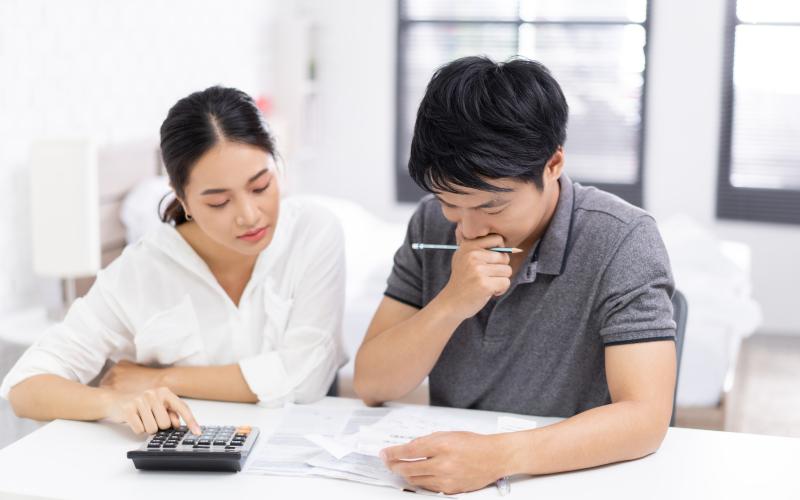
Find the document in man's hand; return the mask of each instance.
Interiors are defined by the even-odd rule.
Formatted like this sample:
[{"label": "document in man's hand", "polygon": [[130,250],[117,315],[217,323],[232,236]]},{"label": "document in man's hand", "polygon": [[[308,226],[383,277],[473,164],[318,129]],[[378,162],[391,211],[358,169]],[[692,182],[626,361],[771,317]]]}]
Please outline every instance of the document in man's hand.
[{"label": "document in man's hand", "polygon": [[404,444],[414,439],[439,431],[468,431],[482,433],[505,432],[536,424],[532,421],[502,421],[484,414],[473,414],[432,407],[370,408],[348,409],[300,406],[290,406],[285,409],[286,414],[279,428],[254,451],[245,472],[259,474],[296,475],[300,476],[313,475],[343,479],[369,484],[430,493],[405,483],[402,477],[391,472],[379,457],[380,450],[387,447]]}]

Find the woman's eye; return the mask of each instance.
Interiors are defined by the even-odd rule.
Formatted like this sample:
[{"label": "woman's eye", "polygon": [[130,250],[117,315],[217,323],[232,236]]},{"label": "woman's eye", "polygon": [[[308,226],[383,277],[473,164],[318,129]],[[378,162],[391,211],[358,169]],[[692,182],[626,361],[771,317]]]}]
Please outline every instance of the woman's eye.
[{"label": "woman's eye", "polygon": [[499,210],[498,210],[491,212],[486,212],[487,215],[495,215],[500,213],[504,211],[506,207],[504,207]]},{"label": "woman's eye", "polygon": [[228,200],[225,200],[227,201],[217,204],[209,204],[210,207],[215,208],[221,208],[228,204]]},{"label": "woman's eye", "polygon": [[269,187],[271,183],[267,183],[266,185],[260,188],[257,188],[252,191],[256,193],[261,193],[263,192]]}]

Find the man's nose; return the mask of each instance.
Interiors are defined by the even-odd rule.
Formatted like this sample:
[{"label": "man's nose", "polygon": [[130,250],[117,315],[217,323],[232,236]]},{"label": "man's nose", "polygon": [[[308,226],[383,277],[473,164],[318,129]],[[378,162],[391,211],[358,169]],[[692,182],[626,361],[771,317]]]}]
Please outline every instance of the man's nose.
[{"label": "man's nose", "polygon": [[489,228],[478,223],[478,222],[467,216],[462,218],[460,222],[460,227],[462,236],[467,239],[477,239],[486,236],[490,233]]}]

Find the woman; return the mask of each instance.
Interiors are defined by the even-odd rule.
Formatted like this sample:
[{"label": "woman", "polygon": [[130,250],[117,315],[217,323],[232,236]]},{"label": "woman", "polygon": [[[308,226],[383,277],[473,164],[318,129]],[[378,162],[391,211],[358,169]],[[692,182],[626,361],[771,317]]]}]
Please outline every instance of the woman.
[{"label": "woman", "polygon": [[[74,302],[63,322],[50,330],[22,356],[3,381],[1,391],[19,416],[42,420],[58,418],[84,420],[108,419],[128,425],[133,431],[150,433],[179,424],[182,417],[193,432],[199,432],[198,424],[180,397],[258,403],[275,406],[288,402],[309,402],[323,397],[344,360],[340,340],[345,278],[342,230],[334,217],[321,209],[291,200],[281,201],[272,140],[252,99],[236,89],[213,87],[181,99],[173,106],[161,128],[161,152],[175,197],[162,214],[163,225],[134,244],[98,276],[87,296]],[[89,386],[109,360],[116,363],[94,387]]]}]

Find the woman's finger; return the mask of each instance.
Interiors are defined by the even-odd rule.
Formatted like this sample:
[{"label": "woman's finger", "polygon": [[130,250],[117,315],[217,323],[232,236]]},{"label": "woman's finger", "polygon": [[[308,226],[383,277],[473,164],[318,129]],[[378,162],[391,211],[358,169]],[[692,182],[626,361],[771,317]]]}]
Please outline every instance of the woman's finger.
[{"label": "woman's finger", "polygon": [[172,422],[169,416],[166,408],[161,402],[157,402],[156,404],[151,407],[154,416],[159,429],[167,429],[172,426]]},{"label": "woman's finger", "polygon": [[177,428],[180,427],[181,423],[180,422],[180,418],[177,413],[167,408],[167,412],[171,422],[173,428]]},{"label": "woman's finger", "polygon": [[145,430],[149,434],[154,434],[159,430],[151,408],[143,398],[140,398],[137,402],[137,409]]},{"label": "woman's finger", "polygon": [[200,435],[201,433],[200,426],[196,420],[188,406],[176,395],[170,391],[164,394],[164,401],[167,407],[173,410],[181,416],[193,434]]},{"label": "woman's finger", "polygon": [[145,432],[144,426],[138,413],[135,408],[131,408],[125,415],[125,420],[133,432],[137,434],[141,434]]}]

